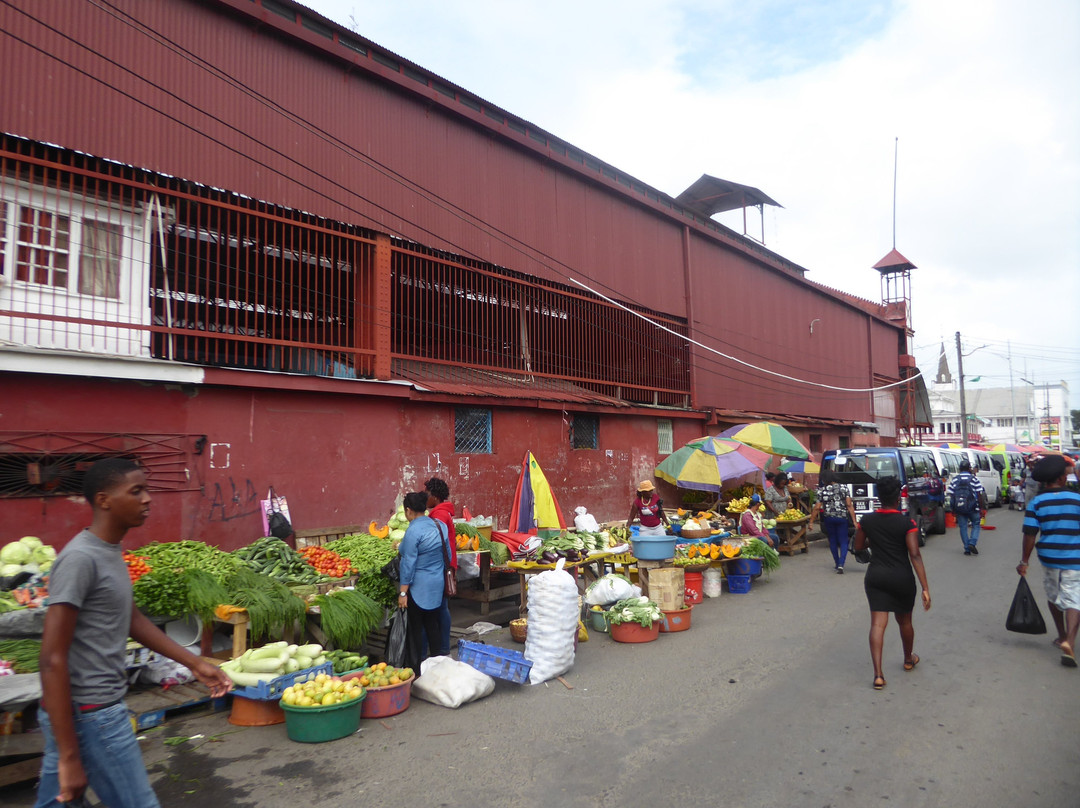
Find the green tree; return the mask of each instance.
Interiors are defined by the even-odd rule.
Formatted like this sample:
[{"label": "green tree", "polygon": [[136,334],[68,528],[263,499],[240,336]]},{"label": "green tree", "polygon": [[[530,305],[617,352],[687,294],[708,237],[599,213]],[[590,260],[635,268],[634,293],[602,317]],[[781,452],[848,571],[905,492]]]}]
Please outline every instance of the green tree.
[{"label": "green tree", "polygon": [[1080,432],[1080,409],[1070,409],[1070,415],[1072,422],[1072,429],[1074,434]]}]

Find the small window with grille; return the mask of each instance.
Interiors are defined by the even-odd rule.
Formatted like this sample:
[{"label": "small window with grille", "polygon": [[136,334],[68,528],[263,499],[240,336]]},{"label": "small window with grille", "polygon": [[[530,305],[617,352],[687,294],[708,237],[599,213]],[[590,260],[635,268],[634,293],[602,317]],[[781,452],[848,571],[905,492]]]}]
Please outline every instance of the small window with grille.
[{"label": "small window with grille", "polygon": [[673,444],[673,422],[669,419],[657,419],[658,453],[666,455],[670,454],[674,451]]},{"label": "small window with grille", "polygon": [[455,452],[461,454],[488,454],[492,453],[491,428],[491,410],[486,408],[459,407],[455,409]]},{"label": "small window with grille", "polygon": [[574,414],[571,419],[570,434],[570,441],[573,449],[598,449],[599,418],[595,415],[587,414]]}]

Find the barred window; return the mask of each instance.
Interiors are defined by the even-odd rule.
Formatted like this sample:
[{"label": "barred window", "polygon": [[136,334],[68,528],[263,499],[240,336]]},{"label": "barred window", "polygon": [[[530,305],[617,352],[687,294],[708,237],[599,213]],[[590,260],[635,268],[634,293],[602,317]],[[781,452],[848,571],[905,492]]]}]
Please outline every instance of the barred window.
[{"label": "barred window", "polygon": [[658,453],[665,455],[671,454],[674,450],[673,445],[673,422],[669,419],[657,419]]},{"label": "barred window", "polygon": [[15,280],[66,289],[68,285],[70,221],[69,217],[26,206],[19,206],[15,245]]},{"label": "barred window", "polygon": [[116,299],[120,297],[120,268],[123,228],[117,225],[86,219],[82,220],[82,244],[79,260],[79,275],[78,282],[80,294],[92,295]]},{"label": "barred window", "polygon": [[455,409],[455,452],[461,454],[488,454],[492,453],[491,430],[491,410],[486,408],[459,407]]},{"label": "barred window", "polygon": [[570,441],[573,449],[598,449],[599,416],[590,414],[574,414],[571,419],[570,434]]}]

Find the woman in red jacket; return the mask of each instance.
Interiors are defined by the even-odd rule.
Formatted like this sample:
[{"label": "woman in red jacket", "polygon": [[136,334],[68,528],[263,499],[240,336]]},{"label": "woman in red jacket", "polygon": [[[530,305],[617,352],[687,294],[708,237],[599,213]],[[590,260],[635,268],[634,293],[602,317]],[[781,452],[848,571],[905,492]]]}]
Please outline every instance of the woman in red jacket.
[{"label": "woman in red jacket", "polygon": [[[425,483],[425,490],[428,495],[428,516],[445,524],[448,530],[450,552],[449,559],[451,567],[456,571],[458,566],[456,543],[453,539],[455,535],[454,518],[454,505],[449,502],[449,487],[443,479],[433,477]],[[440,638],[428,638],[429,651],[433,655],[449,655],[450,645],[451,618],[449,607],[449,597],[444,593],[439,615]]]}]

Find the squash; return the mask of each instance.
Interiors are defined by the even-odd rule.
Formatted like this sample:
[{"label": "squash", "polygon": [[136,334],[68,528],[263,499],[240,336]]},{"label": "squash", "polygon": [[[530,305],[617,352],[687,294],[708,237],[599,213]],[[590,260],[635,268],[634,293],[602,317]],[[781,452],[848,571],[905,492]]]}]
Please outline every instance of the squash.
[{"label": "squash", "polygon": [[681,518],[686,516],[689,512],[681,507],[677,509],[677,515]]},{"label": "squash", "polygon": [[735,558],[741,553],[741,549],[739,546],[731,544],[724,544],[722,547],[722,551],[725,558]]},{"label": "squash", "polygon": [[479,551],[480,547],[479,536],[473,536],[471,543],[471,549],[474,551]]},{"label": "squash", "polygon": [[390,528],[388,524],[378,528],[376,521],[372,520],[369,525],[369,533],[377,538],[384,539],[388,537],[390,533]]}]

